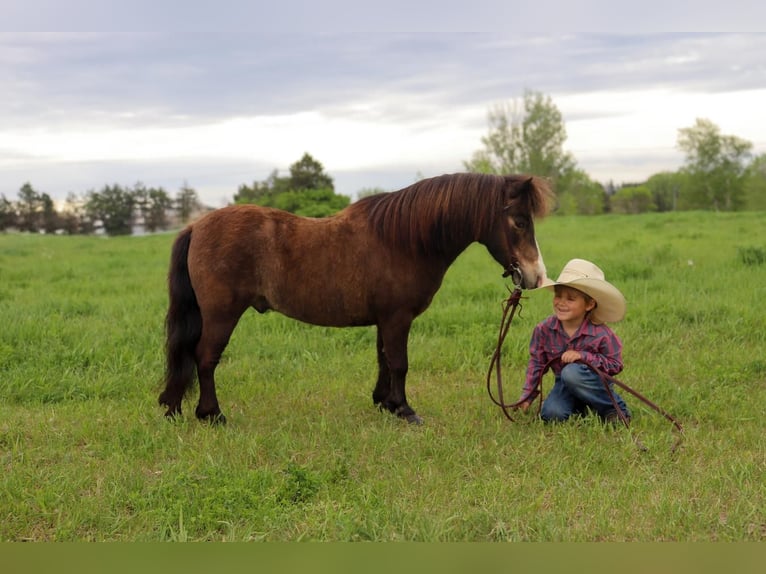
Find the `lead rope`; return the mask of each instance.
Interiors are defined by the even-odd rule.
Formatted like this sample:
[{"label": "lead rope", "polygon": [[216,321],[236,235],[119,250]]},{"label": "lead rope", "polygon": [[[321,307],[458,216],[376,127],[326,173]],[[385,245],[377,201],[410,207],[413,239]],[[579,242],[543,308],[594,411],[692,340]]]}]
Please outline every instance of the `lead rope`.
[{"label": "lead rope", "polygon": [[[513,318],[517,310],[522,308],[520,301],[522,297],[522,290],[517,285],[503,305],[503,311],[498,338],[497,345],[492,357],[487,375],[487,388],[489,396],[494,403],[499,406],[507,419],[513,422],[514,420],[509,411],[515,409],[522,401],[508,405],[504,404],[501,365],[501,350]],[[496,370],[498,399],[493,396],[491,388],[491,382],[493,370]]]},{"label": "lead rope", "polygon": [[[514,420],[509,411],[514,410],[525,401],[526,397],[512,404],[504,403],[501,367],[501,350],[513,319],[518,308],[520,314],[522,307],[520,303],[522,296],[521,287],[517,286],[504,303],[497,344],[491,359],[486,381],[488,394],[493,403],[499,406],[507,419],[513,422]],[[670,449],[673,454],[681,444],[684,434],[683,427],[676,418],[641,394],[617,379],[585,361],[580,361],[598,374],[610,398],[618,416],[626,428],[630,429],[629,421],[617,402],[609,382],[614,383],[637,398],[670,421],[678,432],[678,437]],[[560,358],[556,357],[548,362],[542,370],[535,387],[532,392],[537,391],[539,400],[537,411],[539,416],[542,405],[542,379],[552,364]],[[497,382],[497,398],[493,395],[491,382],[493,370],[495,371]],[[643,444],[637,436],[633,435],[634,440],[641,451],[648,451],[647,447]]]},{"label": "lead rope", "polygon": [[[629,429],[629,422],[622,410],[618,407],[614,393],[608,382],[612,382],[631,394],[660,414],[672,423],[679,434],[671,448],[671,452],[675,452],[678,448],[683,440],[684,432],[683,428],[678,420],[662,408],[638,392],[619,380],[598,368],[584,361],[580,361],[598,374],[604,386],[608,393],[618,415],[625,426]],[[637,444],[641,450],[648,450],[639,439],[635,437]]]}]

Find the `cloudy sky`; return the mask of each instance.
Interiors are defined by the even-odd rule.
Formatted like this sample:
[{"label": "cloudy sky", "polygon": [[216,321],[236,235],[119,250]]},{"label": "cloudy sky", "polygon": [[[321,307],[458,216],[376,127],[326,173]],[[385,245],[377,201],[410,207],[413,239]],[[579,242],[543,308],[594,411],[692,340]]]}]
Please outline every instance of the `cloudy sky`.
[{"label": "cloudy sky", "polygon": [[[179,29],[109,30],[105,32],[0,32],[0,193],[13,200],[24,181],[58,199],[112,183],[163,186],[173,194],[186,181],[212,206],[229,202],[240,184],[265,179],[275,168],[283,173],[306,152],[321,162],[335,181],[336,191],[352,196],[362,188],[399,189],[420,177],[462,170],[487,132],[487,113],[495,104],[521,98],[527,89],[549,95],[564,117],[568,138],[564,147],[573,154],[579,166],[600,182],[638,181],[658,171],[679,169],[684,159],[676,147],[678,129],[693,125],[696,118],[708,118],[726,133],[752,141],[756,153],[766,153],[766,34],[646,32],[595,33],[560,30],[516,33],[506,26],[490,26],[491,32],[463,32],[458,23],[424,31],[337,26],[318,32],[305,24],[310,15],[303,14],[302,24],[292,31],[281,19],[273,28],[268,17],[222,32]],[[36,28],[54,28],[52,21]]]}]

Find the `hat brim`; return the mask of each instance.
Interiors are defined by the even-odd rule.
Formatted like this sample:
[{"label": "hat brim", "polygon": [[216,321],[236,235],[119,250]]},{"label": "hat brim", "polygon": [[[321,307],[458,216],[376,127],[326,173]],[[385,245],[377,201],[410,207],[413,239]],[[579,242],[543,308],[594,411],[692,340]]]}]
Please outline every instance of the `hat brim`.
[{"label": "hat brim", "polygon": [[557,286],[564,286],[573,288],[585,293],[597,302],[597,306],[591,313],[591,320],[595,323],[613,323],[621,321],[624,317],[626,312],[626,301],[622,293],[610,283],[604,280],[593,278],[582,278],[564,282],[559,282],[546,278],[539,287],[546,288],[552,291]]}]

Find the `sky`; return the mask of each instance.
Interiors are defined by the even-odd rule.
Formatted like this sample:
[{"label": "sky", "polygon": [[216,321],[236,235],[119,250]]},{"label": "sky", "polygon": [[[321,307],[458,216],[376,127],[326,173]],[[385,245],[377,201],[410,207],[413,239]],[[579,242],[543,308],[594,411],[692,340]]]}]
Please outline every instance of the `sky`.
[{"label": "sky", "polygon": [[[680,169],[685,158],[677,146],[678,130],[706,117],[724,133],[752,141],[755,153],[766,153],[766,34],[733,31],[718,33],[607,29],[609,33],[568,31],[564,21],[548,27],[510,25],[519,12],[498,19],[462,20],[441,15],[436,25],[422,26],[432,12],[412,12],[396,26],[370,25],[380,14],[327,20],[334,25],[312,26],[312,12],[303,10],[297,23],[268,11],[246,20],[235,10],[228,10],[228,22],[211,22],[196,14],[173,27],[157,24],[174,13],[155,15],[150,26],[136,14],[88,13],[85,20],[76,18],[81,2],[75,1],[66,14],[48,10],[42,20],[29,20],[28,3],[4,6],[17,31],[0,31],[0,193],[13,200],[25,182],[57,199],[98,189],[108,184],[162,186],[173,196],[184,183],[194,187],[205,203],[216,208],[230,202],[240,185],[264,180],[276,169],[283,175],[305,153],[311,154],[334,180],[336,191],[353,197],[362,189],[400,189],[423,177],[462,171],[488,131],[488,112],[497,105],[520,100],[528,89],[548,95],[562,114],[567,134],[564,148],[595,181],[617,183],[642,181],[655,173]],[[230,9],[242,4],[220,1]]]}]

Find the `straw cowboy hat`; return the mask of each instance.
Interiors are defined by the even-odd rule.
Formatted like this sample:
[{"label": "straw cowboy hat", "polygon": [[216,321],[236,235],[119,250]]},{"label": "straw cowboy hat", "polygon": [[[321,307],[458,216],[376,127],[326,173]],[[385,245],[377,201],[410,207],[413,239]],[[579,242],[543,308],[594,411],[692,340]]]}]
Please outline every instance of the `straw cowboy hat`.
[{"label": "straw cowboy hat", "polygon": [[597,305],[590,313],[590,318],[593,323],[617,322],[623,319],[626,311],[626,301],[621,292],[614,286],[605,280],[604,272],[593,263],[582,259],[572,259],[565,266],[555,282],[548,278],[544,280],[541,286],[552,290],[557,285],[574,288],[586,294],[596,301]]}]

